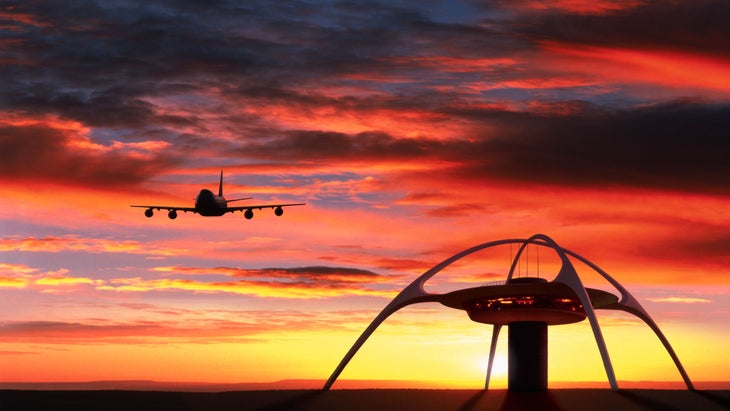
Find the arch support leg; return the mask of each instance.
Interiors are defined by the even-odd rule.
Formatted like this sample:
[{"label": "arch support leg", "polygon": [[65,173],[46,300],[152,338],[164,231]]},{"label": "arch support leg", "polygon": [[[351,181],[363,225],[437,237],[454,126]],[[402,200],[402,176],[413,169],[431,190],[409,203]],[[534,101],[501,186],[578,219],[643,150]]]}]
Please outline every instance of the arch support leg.
[{"label": "arch support leg", "polygon": [[695,390],[694,386],[688,376],[677,355],[664,335],[648,313],[631,293],[616,280],[603,270],[585,258],[571,251],[564,249],[560,249],[564,252],[576,258],[589,266],[620,291],[622,296],[621,301],[612,305],[613,306],[604,307],[605,309],[620,310],[627,312],[636,316],[645,322],[652,330],[659,339],[669,354],[689,390]]},{"label": "arch support leg", "polygon": [[688,390],[694,391],[695,388],[679,359],[668,340],[658,326],[649,315],[642,308],[638,309],[617,302],[611,309],[621,310],[630,313],[644,321],[650,328],[658,338],[672,359]]},{"label": "arch support leg", "polygon": [[322,390],[329,390],[349,362],[361,347],[377,328],[381,324],[391,315],[405,306],[421,302],[435,301],[433,296],[426,294],[420,287],[412,288],[412,284],[405,289],[387,306],[381,311],[360,336],[342,359],[338,365],[324,385]]},{"label": "arch support leg", "polygon": [[323,390],[329,390],[346,366],[360,348],[370,336],[384,320],[399,308],[391,309],[387,306],[369,325],[356,341],[340,362],[323,387]]},{"label": "arch support leg", "polygon": [[568,259],[564,251],[556,245],[558,253],[562,261],[562,266],[557,276],[553,281],[564,284],[573,290],[581,302],[588,318],[603,362],[604,368],[612,390],[618,390],[618,386],[615,374],[605,342],[590,298],[583,284],[573,266]]},{"label": "arch support leg", "polygon": [[486,374],[485,385],[484,389],[488,391],[491,376],[498,338],[502,325],[496,324],[493,327],[492,337],[491,339],[489,355]]}]

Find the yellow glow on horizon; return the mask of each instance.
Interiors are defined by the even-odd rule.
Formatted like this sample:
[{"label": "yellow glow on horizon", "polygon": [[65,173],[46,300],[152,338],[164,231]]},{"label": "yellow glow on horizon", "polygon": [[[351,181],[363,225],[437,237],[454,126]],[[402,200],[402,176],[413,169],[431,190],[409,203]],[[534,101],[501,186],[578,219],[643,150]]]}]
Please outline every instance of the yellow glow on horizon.
[{"label": "yellow glow on horizon", "polygon": [[[31,347],[24,343],[5,344],[8,351],[39,351],[31,355],[3,355],[4,380],[23,381],[88,381],[108,379],[145,379],[162,381],[237,382],[268,382],[286,379],[326,379],[360,332],[322,332],[290,330],[286,332],[262,334],[253,339],[241,338],[238,342],[188,343],[172,339],[151,344],[140,341],[130,344],[64,344],[61,351],[58,344],[35,344]],[[421,381],[428,386],[440,386],[446,388],[480,388],[484,382],[491,327],[476,325],[463,318],[463,323],[437,321],[432,327],[413,327],[386,323],[368,341],[341,375],[340,380],[383,380]],[[682,381],[668,356],[650,330],[637,326],[607,326],[602,327],[617,377],[621,381]],[[579,324],[549,327],[549,382],[606,382],[606,375],[589,326]],[[723,359],[722,337],[709,332],[668,327],[667,334],[686,367],[690,377],[696,380],[729,380],[726,370],[718,365]],[[506,388],[507,366],[507,334],[503,328],[496,355],[490,388]],[[684,333],[694,335],[682,339]]]}]

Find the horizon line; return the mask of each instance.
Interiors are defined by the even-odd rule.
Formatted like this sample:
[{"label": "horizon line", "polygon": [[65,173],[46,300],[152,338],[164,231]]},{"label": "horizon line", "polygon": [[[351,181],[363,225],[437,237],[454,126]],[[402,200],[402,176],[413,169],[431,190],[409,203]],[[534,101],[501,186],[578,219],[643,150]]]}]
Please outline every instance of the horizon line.
[{"label": "horizon line", "polygon": [[[282,390],[302,390],[321,389],[326,379],[282,379],[282,380],[258,382],[216,382],[192,381],[123,380],[56,381],[14,381],[0,382],[0,390],[120,390],[143,391],[184,391],[207,392],[231,391]],[[441,381],[348,379],[339,381],[333,389],[408,389],[481,390],[479,382],[463,381],[445,382]],[[655,389],[682,390],[686,389],[682,381],[619,380],[619,389]],[[608,381],[550,381],[547,389],[610,389]],[[730,390],[730,381],[716,380],[712,381],[696,381],[697,390]],[[508,386],[499,384],[489,390],[506,390]]]}]

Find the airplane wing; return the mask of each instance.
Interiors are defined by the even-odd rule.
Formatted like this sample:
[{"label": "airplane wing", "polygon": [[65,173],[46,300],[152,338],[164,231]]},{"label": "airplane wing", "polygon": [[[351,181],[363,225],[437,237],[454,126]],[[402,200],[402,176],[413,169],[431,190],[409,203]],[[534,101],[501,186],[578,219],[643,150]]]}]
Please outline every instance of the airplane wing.
[{"label": "airplane wing", "polygon": [[149,218],[153,216],[154,213],[153,210],[168,210],[168,216],[171,220],[177,218],[177,211],[190,212],[197,213],[197,210],[193,207],[162,206],[136,205],[131,205],[131,207],[142,208],[146,208],[145,213],[144,211],[145,216]]},{"label": "airplane wing", "polygon": [[[247,220],[253,218],[254,214],[254,210],[261,210],[266,208],[270,208],[274,209],[274,213],[277,217],[283,215],[283,207],[306,205],[303,203],[289,203],[287,204],[274,204],[254,205],[230,207],[226,207],[225,209],[216,209],[213,213],[209,214],[203,213],[203,215],[210,216],[219,216],[225,214],[239,211],[244,212],[244,216]],[[130,207],[142,208],[146,208],[145,212],[145,216],[149,218],[153,216],[155,210],[164,210],[168,211],[168,216],[171,220],[177,218],[177,212],[180,211],[186,212],[199,213],[199,210],[194,207],[161,206],[153,205],[133,205]]]},{"label": "airplane wing", "polygon": [[145,205],[131,205],[131,207],[141,208],[145,208],[155,210],[180,211],[187,212],[191,212],[195,213],[196,209],[193,207],[187,207],[167,206]]},{"label": "airplane wing", "polygon": [[287,204],[275,204],[255,205],[228,207],[225,209],[225,213],[240,211],[244,212],[244,216],[247,220],[253,218],[253,210],[261,210],[266,208],[270,208],[274,209],[275,215],[280,216],[283,214],[283,207],[294,206],[298,206],[305,205],[305,203],[291,203]]}]

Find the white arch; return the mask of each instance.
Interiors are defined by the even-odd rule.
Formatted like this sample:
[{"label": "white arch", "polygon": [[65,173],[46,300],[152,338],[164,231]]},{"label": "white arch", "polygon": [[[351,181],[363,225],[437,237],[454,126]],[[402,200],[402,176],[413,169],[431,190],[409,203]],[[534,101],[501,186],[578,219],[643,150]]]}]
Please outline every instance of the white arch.
[{"label": "white arch", "polygon": [[439,302],[438,297],[442,294],[431,294],[426,292],[424,288],[425,282],[452,263],[468,255],[486,248],[498,245],[524,241],[524,240],[513,239],[511,240],[500,240],[481,244],[461,252],[445,260],[424,273],[401,291],[375,318],[356,341],[340,362],[323,387],[323,390],[328,390],[336,380],[345,367],[360,348],[369,337],[382,322],[392,314],[405,306],[421,302]]},{"label": "white arch", "polygon": [[[590,322],[611,388],[616,391],[618,386],[608,352],[589,296],[576,271],[568,258],[569,255],[583,262],[596,271],[621,292],[621,301],[604,308],[625,311],[642,319],[656,334],[673,360],[689,390],[695,389],[669,342],[649,315],[632,295],[614,279],[594,264],[578,254],[559,246],[549,237],[543,234],[537,234],[527,239],[507,239],[484,243],[465,250],[443,261],[424,273],[401,291],[374,319],[356,341],[340,362],[324,385],[323,390],[329,390],[345,367],[369,337],[385,319],[403,307],[413,304],[425,302],[439,302],[442,295],[425,292],[424,283],[448,266],[458,260],[478,251],[498,245],[517,243],[522,243],[514,258],[507,279],[511,279],[522,252],[529,243],[549,247],[556,251],[562,262],[561,269],[553,281],[565,284],[573,290],[582,303]],[[488,388],[499,332],[502,326],[494,325],[484,388]]]}]

